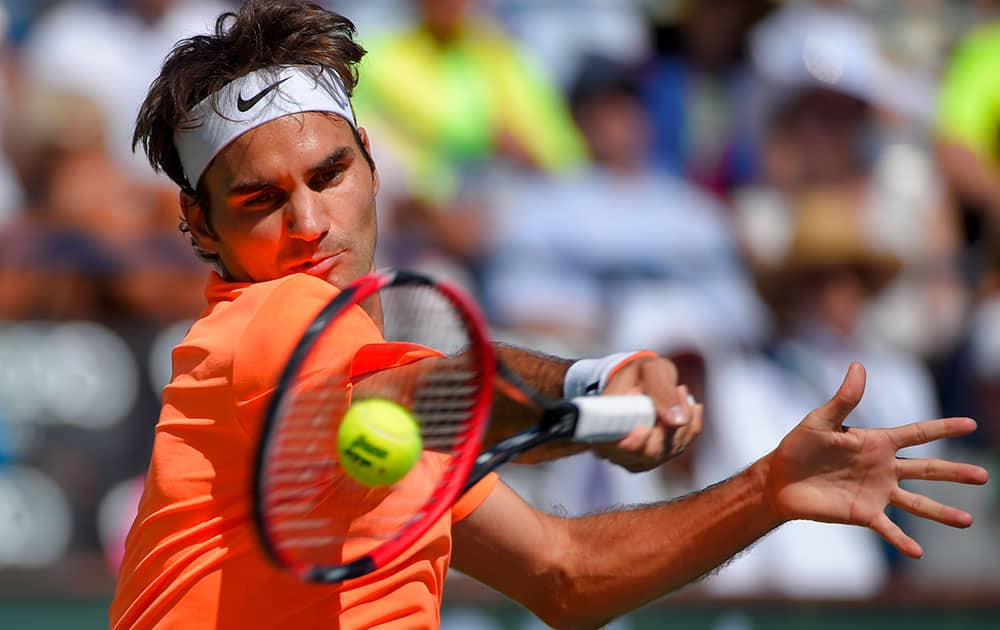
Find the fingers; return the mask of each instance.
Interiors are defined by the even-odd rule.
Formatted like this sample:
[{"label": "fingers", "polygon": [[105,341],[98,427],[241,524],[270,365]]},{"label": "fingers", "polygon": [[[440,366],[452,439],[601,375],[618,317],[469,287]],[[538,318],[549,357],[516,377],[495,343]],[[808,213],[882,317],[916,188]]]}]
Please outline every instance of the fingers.
[{"label": "fingers", "polygon": [[690,411],[689,392],[685,386],[676,386],[676,370],[671,362],[649,362],[644,367],[642,378],[645,385],[643,392],[650,396],[653,401],[657,416],[656,423],[658,428],[666,427],[672,430],[686,425],[690,419]]},{"label": "fingers", "polygon": [[922,548],[915,540],[910,537],[895,523],[885,513],[879,513],[868,526],[875,531],[902,553],[913,558],[920,558],[923,554]]},{"label": "fingers", "polygon": [[634,429],[617,443],[616,447],[623,450],[637,452],[641,451],[647,439],[654,428],[652,427],[641,426]]},{"label": "fingers", "polygon": [[922,495],[899,488],[896,488],[889,499],[891,504],[916,516],[934,521],[957,528],[965,528],[972,524],[973,518],[971,514],[953,507],[948,506]]},{"label": "fingers", "polygon": [[889,429],[889,435],[897,449],[922,444],[941,439],[961,436],[973,432],[976,428],[976,422],[970,418],[944,418],[913,423]]},{"label": "fingers", "polygon": [[683,419],[683,425],[675,429],[667,424],[669,420],[665,414],[658,413],[657,422],[653,427],[638,427],[614,444],[595,445],[593,450],[600,457],[608,459],[634,472],[650,469],[685,451],[701,432],[703,424],[703,406],[695,402],[684,387],[679,387],[678,398],[682,401],[673,412]]},{"label": "fingers", "polygon": [[642,447],[641,452],[644,458],[652,462],[662,461],[664,459],[666,440],[666,431],[661,427],[654,427],[650,432]]},{"label": "fingers", "polygon": [[675,387],[670,401],[671,405],[664,410],[654,399],[654,405],[657,406],[657,424],[661,424],[672,429],[677,429],[683,427],[689,423],[692,417],[693,408],[696,402],[685,385]]},{"label": "fingers", "polygon": [[827,403],[812,411],[807,417],[804,423],[815,428],[832,429],[839,429],[845,419],[860,401],[864,391],[866,378],[865,370],[860,363],[854,362],[849,367],[841,386],[832,398]]},{"label": "fingers", "polygon": [[703,422],[704,406],[695,402],[692,397],[689,402],[690,408],[689,416],[690,418],[687,425],[675,431],[672,439],[671,454],[676,455],[684,452],[687,448],[700,434],[702,430]]},{"label": "fingers", "polygon": [[693,420],[695,401],[685,386],[672,387],[669,396],[662,392],[649,394],[653,400],[656,414],[656,420],[654,426],[648,429],[635,429],[618,443],[619,448],[653,454],[658,452],[660,455],[669,435],[672,443],[676,443],[677,432],[682,432],[686,436],[690,434],[697,435],[701,429],[701,422],[699,417],[697,428],[689,428]]},{"label": "fingers", "polygon": [[987,470],[979,466],[933,458],[923,459],[901,459],[896,460],[897,479],[911,479],[933,481],[942,481],[981,485],[988,481],[989,474]]},{"label": "fingers", "polygon": [[665,451],[667,431],[661,425],[651,427],[638,427],[617,443],[604,445],[596,445],[597,454],[627,466],[626,460],[645,468],[652,467],[666,459]]},{"label": "fingers", "polygon": [[[702,414],[703,406],[698,405],[686,386],[675,387],[675,393],[676,402],[664,414],[661,409],[657,409],[657,420],[650,437],[656,436],[657,440],[653,448],[646,448],[647,456],[656,457],[662,461],[683,452],[692,441],[700,434],[702,426]],[[661,449],[656,452],[655,448]]]}]

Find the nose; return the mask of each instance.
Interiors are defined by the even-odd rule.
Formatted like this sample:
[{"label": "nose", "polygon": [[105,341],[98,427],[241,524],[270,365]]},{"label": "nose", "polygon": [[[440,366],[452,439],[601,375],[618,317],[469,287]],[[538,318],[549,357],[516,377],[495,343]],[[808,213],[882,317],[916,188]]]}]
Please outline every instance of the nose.
[{"label": "nose", "polygon": [[305,241],[314,241],[324,236],[329,229],[327,224],[321,201],[318,197],[318,193],[310,190],[304,190],[293,194],[286,207],[285,217],[287,233],[290,237]]}]

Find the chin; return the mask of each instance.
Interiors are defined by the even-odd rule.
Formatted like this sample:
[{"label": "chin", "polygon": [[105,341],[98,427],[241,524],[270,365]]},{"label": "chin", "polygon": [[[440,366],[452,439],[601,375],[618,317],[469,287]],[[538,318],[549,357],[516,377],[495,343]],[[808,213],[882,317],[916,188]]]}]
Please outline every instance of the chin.
[{"label": "chin", "polygon": [[356,277],[338,270],[333,270],[323,278],[329,283],[339,289],[342,289],[348,285],[356,279]]}]

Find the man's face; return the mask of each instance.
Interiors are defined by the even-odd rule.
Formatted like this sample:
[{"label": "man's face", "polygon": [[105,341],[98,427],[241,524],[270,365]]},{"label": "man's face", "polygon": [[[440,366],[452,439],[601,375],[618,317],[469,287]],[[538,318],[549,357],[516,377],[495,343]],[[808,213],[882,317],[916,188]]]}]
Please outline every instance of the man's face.
[{"label": "man's face", "polygon": [[[208,224],[200,207],[185,203],[188,221],[200,246],[209,253],[218,254],[231,280],[257,282],[275,279],[299,271],[324,278],[339,288],[372,270],[376,237],[375,195],[378,189],[378,175],[372,171],[347,122],[339,117],[312,112],[278,118],[244,134],[218,154],[204,175],[210,202]],[[367,148],[367,136],[359,131]]]},{"label": "man's face", "polygon": [[471,0],[419,0],[416,7],[423,25],[437,38],[444,41],[449,41],[458,34],[467,18],[470,8]]}]

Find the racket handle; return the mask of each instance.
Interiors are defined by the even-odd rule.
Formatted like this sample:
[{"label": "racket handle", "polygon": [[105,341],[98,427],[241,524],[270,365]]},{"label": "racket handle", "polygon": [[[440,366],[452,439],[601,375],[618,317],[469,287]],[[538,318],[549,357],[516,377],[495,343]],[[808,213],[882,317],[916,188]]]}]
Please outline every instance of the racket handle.
[{"label": "racket handle", "polygon": [[573,436],[574,440],[584,442],[596,442],[617,441],[639,426],[653,427],[656,415],[652,399],[644,395],[612,395],[608,396],[591,396],[575,397],[570,401],[578,408],[579,414]]}]

